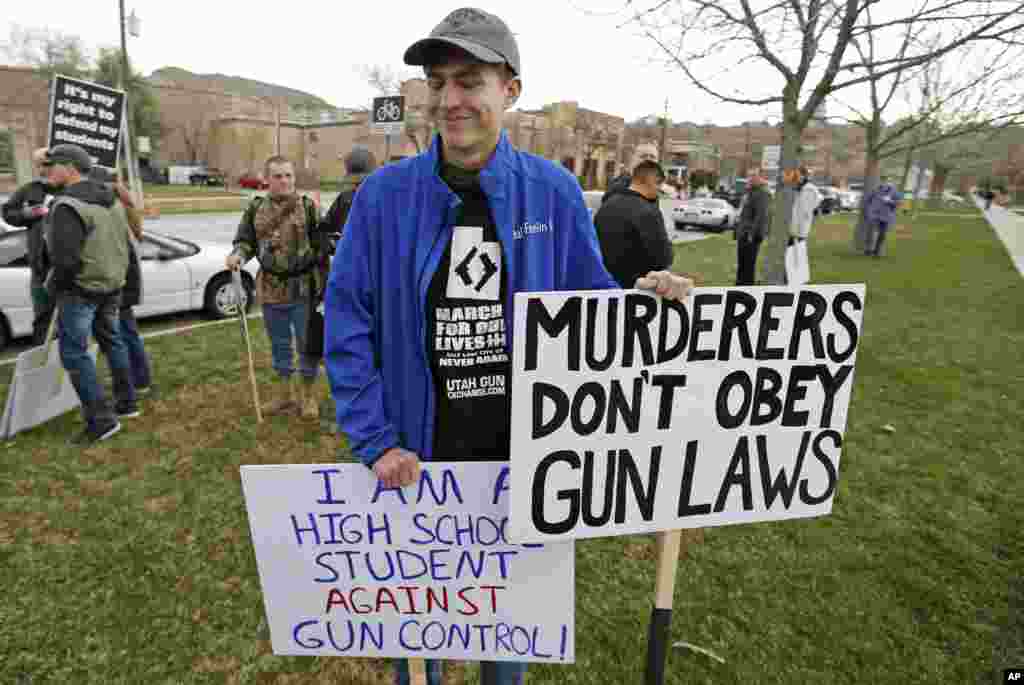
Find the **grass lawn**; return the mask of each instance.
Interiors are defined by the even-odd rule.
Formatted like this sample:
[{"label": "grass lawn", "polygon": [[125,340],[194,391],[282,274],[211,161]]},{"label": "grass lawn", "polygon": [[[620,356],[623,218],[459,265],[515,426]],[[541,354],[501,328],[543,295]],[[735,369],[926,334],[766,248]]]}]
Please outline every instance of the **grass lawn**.
[{"label": "grass lawn", "polygon": [[[669,656],[667,683],[855,684],[995,683],[997,669],[1024,665],[1024,430],[1024,285],[986,222],[976,213],[971,217],[921,216],[913,227],[901,222],[891,231],[885,259],[864,258],[850,250],[850,214],[818,222],[809,243],[814,281],[868,284],[863,332],[833,514],[817,519],[708,529],[680,562],[671,639],[701,645],[726,659],[724,665],[695,652],[675,650]],[[338,439],[308,422],[303,432],[279,417],[257,427],[251,410],[237,327],[231,323],[149,341],[160,392],[116,439],[83,453],[63,443],[80,420],[70,415],[0,447],[0,683],[118,684],[247,683],[366,685],[391,682],[383,663],[365,659],[276,657],[271,652],[239,479],[240,463],[335,462]],[[653,538],[639,536],[585,541],[577,545],[577,665],[531,667],[528,683],[640,684],[653,580]],[[734,279],[735,243],[725,234],[676,247],[676,270],[696,274],[703,285],[730,285]],[[269,347],[260,323],[253,323],[261,381],[269,381]],[[476,683],[473,671],[456,665],[449,670],[449,684]],[[0,395],[11,371],[2,370]]]}]

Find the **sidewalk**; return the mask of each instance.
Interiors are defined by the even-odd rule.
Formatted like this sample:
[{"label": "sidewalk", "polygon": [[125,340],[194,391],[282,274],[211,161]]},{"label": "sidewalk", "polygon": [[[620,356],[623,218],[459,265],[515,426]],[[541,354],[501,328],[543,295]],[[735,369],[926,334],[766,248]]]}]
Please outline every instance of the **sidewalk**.
[{"label": "sidewalk", "polygon": [[975,197],[975,201],[984,216],[1000,238],[1019,274],[1024,275],[1024,217],[1023,217],[993,203],[989,211],[983,211],[984,204]]}]

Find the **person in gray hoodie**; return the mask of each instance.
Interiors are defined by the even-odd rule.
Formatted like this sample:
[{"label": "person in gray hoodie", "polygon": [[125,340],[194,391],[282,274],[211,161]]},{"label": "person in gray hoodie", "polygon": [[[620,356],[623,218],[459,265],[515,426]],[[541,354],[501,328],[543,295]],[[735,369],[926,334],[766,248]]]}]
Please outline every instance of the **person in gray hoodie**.
[{"label": "person in gray hoodie", "polygon": [[[113,190],[86,177],[92,167],[92,159],[82,147],[61,143],[48,150],[44,163],[49,183],[62,192],[51,207],[45,239],[52,266],[46,281],[47,291],[57,301],[60,357],[80,400],[85,429],[70,441],[75,445],[86,446],[109,438],[121,429],[120,419],[139,415],[131,373],[130,358],[120,332],[119,311],[122,288],[125,284],[130,260],[129,230],[125,209],[118,201]],[[90,333],[94,335],[111,371],[116,407],[109,406],[88,347]]]}]

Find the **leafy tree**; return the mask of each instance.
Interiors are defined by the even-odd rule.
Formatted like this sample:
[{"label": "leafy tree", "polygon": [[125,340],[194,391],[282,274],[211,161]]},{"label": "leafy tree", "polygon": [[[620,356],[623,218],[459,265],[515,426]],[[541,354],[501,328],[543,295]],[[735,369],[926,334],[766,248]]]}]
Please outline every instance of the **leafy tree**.
[{"label": "leafy tree", "polygon": [[129,62],[128,74],[122,85],[122,67],[121,50],[110,47],[101,47],[92,76],[95,81],[106,86],[125,89],[129,100],[129,108],[131,112],[131,129],[133,137],[136,141],[139,136],[149,137],[154,146],[163,133],[159,108],[159,103],[142,74],[133,70]]}]

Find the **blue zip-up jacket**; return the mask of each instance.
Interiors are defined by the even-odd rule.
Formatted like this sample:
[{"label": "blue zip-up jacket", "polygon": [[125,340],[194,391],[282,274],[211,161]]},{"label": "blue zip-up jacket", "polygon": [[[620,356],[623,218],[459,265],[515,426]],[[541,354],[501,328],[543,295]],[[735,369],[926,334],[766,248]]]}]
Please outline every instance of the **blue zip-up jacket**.
[{"label": "blue zip-up jacket", "polygon": [[[392,446],[416,452],[422,461],[431,460],[435,419],[435,394],[427,347],[427,290],[451,237],[461,201],[439,176],[440,137],[436,135],[428,152],[381,168],[363,182],[356,194],[331,269],[325,297],[325,363],[337,411],[337,420],[355,454],[369,467]],[[515,150],[502,131],[496,151],[480,174],[480,185],[487,196],[503,250],[507,280],[505,314],[509,351],[514,293],[525,292],[618,288],[602,261],[595,230],[577,181],[567,170],[543,158]]]}]

